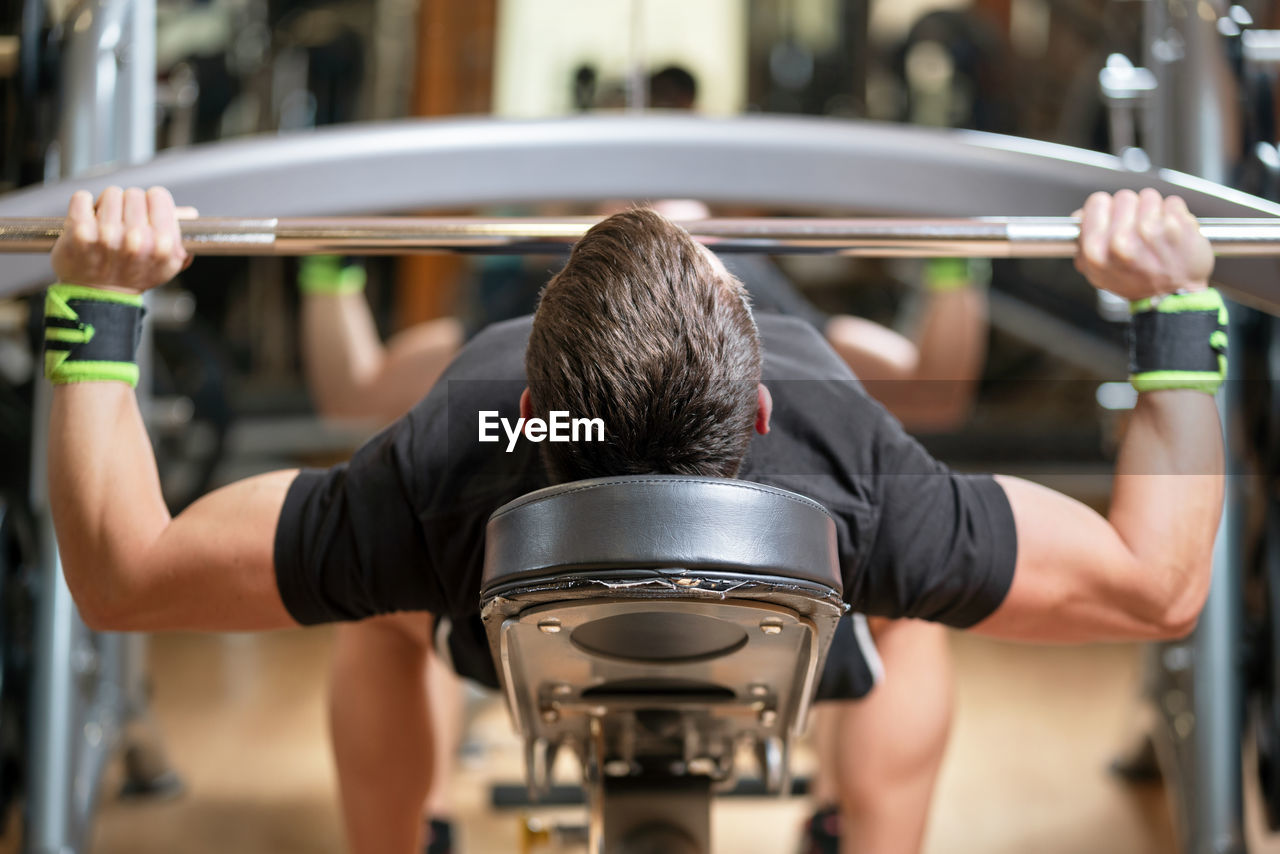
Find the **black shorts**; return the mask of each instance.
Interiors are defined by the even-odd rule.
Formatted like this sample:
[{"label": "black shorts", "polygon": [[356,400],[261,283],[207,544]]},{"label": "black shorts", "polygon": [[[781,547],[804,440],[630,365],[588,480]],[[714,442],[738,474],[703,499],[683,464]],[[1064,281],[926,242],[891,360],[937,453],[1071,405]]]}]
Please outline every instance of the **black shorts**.
[{"label": "black shorts", "polygon": [[[818,701],[856,700],[865,697],[882,678],[883,668],[863,615],[855,613],[842,618],[838,623],[814,699]],[[458,675],[495,690],[500,687],[483,624],[479,615],[458,621],[439,620],[437,626],[436,648],[449,663]]]}]

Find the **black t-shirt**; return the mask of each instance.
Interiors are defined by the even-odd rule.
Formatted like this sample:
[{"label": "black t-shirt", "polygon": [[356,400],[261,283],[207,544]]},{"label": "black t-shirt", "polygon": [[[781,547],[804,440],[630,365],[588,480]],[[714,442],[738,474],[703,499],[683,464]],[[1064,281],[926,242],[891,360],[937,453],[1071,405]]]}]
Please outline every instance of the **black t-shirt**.
[{"label": "black t-shirt", "polygon": [[[480,412],[495,411],[514,424],[524,380],[523,362],[531,321],[526,317],[488,327],[465,347],[427,397],[411,411],[365,444],[346,465],[301,472],[289,489],[277,528],[275,551],[277,584],[287,610],[301,624],[358,619],[386,612],[422,610],[461,618],[478,612],[486,521],[501,504],[548,484],[536,445],[521,438],[510,453],[501,427],[496,442],[479,442]],[[757,315],[764,359],[763,377],[775,401],[770,434],[754,436],[739,477],[801,493],[823,504],[835,516],[845,599],[858,611],[871,615],[928,619],[963,628],[982,620],[1000,606],[1012,582],[1017,534],[1004,490],[989,476],[955,474],[929,456],[861,386],[817,332],[803,321],[779,315]]]}]

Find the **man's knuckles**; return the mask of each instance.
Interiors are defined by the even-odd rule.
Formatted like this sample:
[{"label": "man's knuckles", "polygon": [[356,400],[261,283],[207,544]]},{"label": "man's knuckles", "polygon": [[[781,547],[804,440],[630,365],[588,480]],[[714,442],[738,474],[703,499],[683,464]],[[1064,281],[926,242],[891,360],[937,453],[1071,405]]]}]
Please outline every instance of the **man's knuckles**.
[{"label": "man's knuckles", "polygon": [[125,234],[123,242],[123,253],[128,256],[131,261],[136,261],[144,257],[147,253],[149,240],[147,235],[142,229],[130,228]]},{"label": "man's knuckles", "polygon": [[1137,241],[1130,230],[1126,229],[1118,231],[1112,235],[1109,244],[1109,257],[1116,266],[1128,268],[1133,266],[1137,260],[1138,250]]},{"label": "man's knuckles", "polygon": [[1153,248],[1159,245],[1164,238],[1166,231],[1162,217],[1158,216],[1143,217],[1138,226],[1138,232],[1143,242]]},{"label": "man's knuckles", "polygon": [[173,252],[173,240],[166,232],[156,236],[152,249],[152,254],[157,261],[167,261]]},{"label": "man's knuckles", "polygon": [[1103,268],[1107,264],[1108,258],[1108,251],[1106,243],[1102,241],[1089,241],[1084,246],[1082,250],[1081,255],[1083,262],[1087,267],[1097,269]]},{"label": "man's knuckles", "polygon": [[1112,217],[1113,221],[1132,222],[1138,210],[1140,202],[1138,194],[1130,190],[1121,190],[1115,194],[1111,208]]},{"label": "man's knuckles", "polygon": [[98,244],[99,248],[108,252],[118,251],[120,247],[122,238],[123,230],[121,226],[113,221],[109,223],[100,224],[98,231]]}]

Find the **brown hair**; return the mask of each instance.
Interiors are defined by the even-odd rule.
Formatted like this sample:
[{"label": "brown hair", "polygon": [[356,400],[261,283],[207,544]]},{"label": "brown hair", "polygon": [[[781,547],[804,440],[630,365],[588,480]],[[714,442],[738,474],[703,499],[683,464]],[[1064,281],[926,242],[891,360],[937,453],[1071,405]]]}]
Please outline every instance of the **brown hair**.
[{"label": "brown hair", "polygon": [[550,474],[557,481],[603,476],[654,473],[733,477],[745,455],[755,421],[761,366],[757,332],[741,284],[715,267],[688,233],[652,210],[636,209],[617,214],[596,225],[576,244],[565,267],[543,288],[525,359],[534,412],[545,420],[552,411],[566,411],[571,418],[602,418],[605,426],[604,442],[545,443],[541,448]]}]

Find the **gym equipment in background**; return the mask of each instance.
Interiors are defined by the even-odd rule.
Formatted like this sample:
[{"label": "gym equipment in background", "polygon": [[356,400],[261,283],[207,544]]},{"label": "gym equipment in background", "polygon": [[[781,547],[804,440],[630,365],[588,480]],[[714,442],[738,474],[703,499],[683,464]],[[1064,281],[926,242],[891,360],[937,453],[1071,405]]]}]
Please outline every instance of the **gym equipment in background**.
[{"label": "gym equipment in background", "polygon": [[[1048,143],[969,131],[947,131],[846,120],[752,116],[723,119],[664,114],[591,116],[532,121],[489,119],[414,120],[321,128],[309,133],[241,139],[162,153],[146,164],[118,168],[0,196],[0,217],[62,216],[75,189],[98,192],[109,185],[170,187],[179,203],[234,217],[347,215],[513,203],[630,198],[688,198],[790,209],[874,212],[879,216],[1045,216],[1074,211],[1092,191],[1147,187],[1183,196],[1198,217],[1280,217],[1280,205],[1189,175],[1167,170],[1134,173],[1115,157]],[[1221,260],[1215,278],[1234,298],[1280,312],[1280,259],[1234,258]],[[26,292],[49,281],[48,258],[13,256],[0,269],[0,298]]]}]

